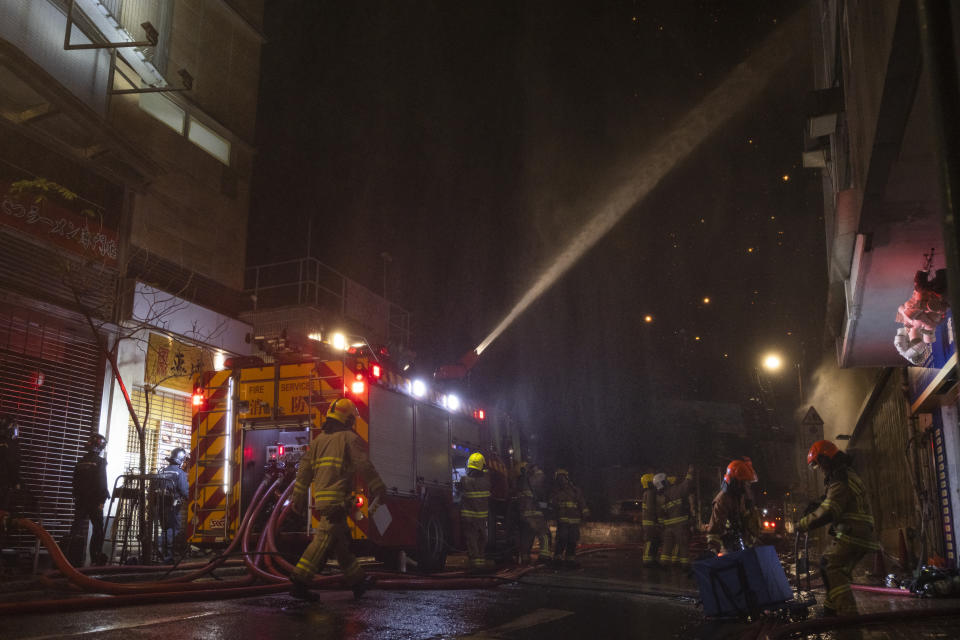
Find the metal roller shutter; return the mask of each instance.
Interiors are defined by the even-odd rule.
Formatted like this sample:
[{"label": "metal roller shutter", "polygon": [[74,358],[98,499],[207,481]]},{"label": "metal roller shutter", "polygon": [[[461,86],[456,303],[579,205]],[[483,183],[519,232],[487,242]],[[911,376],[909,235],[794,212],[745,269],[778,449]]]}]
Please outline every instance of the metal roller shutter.
[{"label": "metal roller shutter", "polygon": [[[38,521],[59,541],[68,531],[73,519],[72,473],[88,439],[98,424],[104,361],[92,339],[83,329],[33,310],[5,308],[0,311],[0,411],[15,415],[20,425],[21,483],[34,497],[37,504],[24,515]],[[33,536],[15,536],[14,547],[33,547]]]}]

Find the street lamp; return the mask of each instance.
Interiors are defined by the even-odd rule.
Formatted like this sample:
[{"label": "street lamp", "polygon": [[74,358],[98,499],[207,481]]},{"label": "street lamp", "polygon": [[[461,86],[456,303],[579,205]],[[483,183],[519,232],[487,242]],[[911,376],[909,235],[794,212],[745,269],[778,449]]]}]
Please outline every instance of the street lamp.
[{"label": "street lamp", "polygon": [[[772,373],[780,371],[783,367],[783,360],[777,353],[770,353],[763,357],[762,365],[765,370]],[[797,380],[800,402],[802,405],[804,401],[803,394],[803,390],[801,366],[799,362],[793,363],[797,371]]]},{"label": "street lamp", "polygon": [[765,356],[763,360],[763,367],[767,370],[772,372],[780,370],[783,364],[781,357],[779,355],[771,353]]}]

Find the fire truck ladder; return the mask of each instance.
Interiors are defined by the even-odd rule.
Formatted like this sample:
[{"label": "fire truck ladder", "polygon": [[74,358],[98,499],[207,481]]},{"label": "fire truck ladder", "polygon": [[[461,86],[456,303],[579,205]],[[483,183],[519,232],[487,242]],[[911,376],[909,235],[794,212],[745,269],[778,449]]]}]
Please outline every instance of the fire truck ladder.
[{"label": "fire truck ladder", "polygon": [[309,395],[308,410],[311,418],[316,414],[319,418],[319,424],[323,423],[325,412],[331,403],[342,396],[344,391],[344,386],[347,382],[344,374],[346,370],[345,361],[338,361],[339,372],[332,366],[332,375],[318,375],[318,368],[313,369],[310,378],[310,387],[311,391]]}]

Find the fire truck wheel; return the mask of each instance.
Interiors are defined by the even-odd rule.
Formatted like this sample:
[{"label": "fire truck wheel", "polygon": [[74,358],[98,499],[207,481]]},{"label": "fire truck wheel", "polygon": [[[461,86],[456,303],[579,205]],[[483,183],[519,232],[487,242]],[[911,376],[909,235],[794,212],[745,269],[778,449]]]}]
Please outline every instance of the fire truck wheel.
[{"label": "fire truck wheel", "polygon": [[428,505],[419,524],[416,558],[419,569],[423,572],[433,572],[442,570],[445,566],[446,559],[449,543],[449,528],[446,517],[440,504]]}]

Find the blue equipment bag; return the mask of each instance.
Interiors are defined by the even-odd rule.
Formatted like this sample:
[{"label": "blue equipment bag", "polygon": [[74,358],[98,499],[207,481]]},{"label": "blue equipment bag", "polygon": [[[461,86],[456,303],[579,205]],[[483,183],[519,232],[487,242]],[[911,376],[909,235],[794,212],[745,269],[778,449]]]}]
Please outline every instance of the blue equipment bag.
[{"label": "blue equipment bag", "polygon": [[692,568],[698,584],[700,595],[706,615],[712,617],[743,616],[755,615],[767,606],[786,602],[792,598],[793,594],[775,549],[771,546],[761,546],[716,557],[708,557],[694,562]]}]

